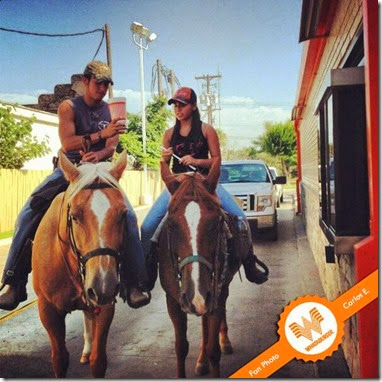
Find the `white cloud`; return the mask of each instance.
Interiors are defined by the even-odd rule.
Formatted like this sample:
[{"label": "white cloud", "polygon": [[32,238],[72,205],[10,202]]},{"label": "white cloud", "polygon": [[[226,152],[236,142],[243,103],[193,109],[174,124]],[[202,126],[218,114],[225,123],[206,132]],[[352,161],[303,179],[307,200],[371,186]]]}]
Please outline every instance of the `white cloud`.
[{"label": "white cloud", "polygon": [[[229,143],[232,147],[239,148],[249,146],[252,140],[264,132],[265,122],[281,122],[290,118],[291,108],[286,106],[268,105],[262,105],[258,103],[253,99],[249,97],[240,97],[234,96],[221,98],[221,104],[220,119],[217,111],[214,113],[215,121],[215,127],[219,127],[228,135]],[[51,92],[42,89],[19,93],[0,93],[0,100],[14,103],[25,104],[32,104],[37,103],[37,99],[40,94],[47,94]],[[127,101],[127,111],[131,113],[141,113],[141,92],[136,90],[128,89],[123,90],[119,89],[113,89],[115,97],[126,97]],[[145,92],[146,102],[150,101],[151,97],[150,92]]]},{"label": "white cloud", "polygon": [[[260,135],[264,132],[264,127],[266,122],[281,122],[290,118],[290,108],[285,106],[265,106],[257,105],[255,101],[251,98],[232,97],[222,99],[220,115],[220,128],[227,134],[230,144],[236,148],[242,148],[250,145],[251,141]],[[217,113],[215,117],[216,122],[214,127],[219,127],[219,119]]]}]

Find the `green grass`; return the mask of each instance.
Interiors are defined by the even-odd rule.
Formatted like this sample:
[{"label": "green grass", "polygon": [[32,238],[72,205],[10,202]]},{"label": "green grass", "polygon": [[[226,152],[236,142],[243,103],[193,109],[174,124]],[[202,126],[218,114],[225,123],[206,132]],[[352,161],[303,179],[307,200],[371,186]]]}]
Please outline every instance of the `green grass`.
[{"label": "green grass", "polygon": [[11,231],[9,231],[0,233],[0,241],[1,239],[5,239],[11,237],[12,237],[12,236],[14,232],[13,230]]}]

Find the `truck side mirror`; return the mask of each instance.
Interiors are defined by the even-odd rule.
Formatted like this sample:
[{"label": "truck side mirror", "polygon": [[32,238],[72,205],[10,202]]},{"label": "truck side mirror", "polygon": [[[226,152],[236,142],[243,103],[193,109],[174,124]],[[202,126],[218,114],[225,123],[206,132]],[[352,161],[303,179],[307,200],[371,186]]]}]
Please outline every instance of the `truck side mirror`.
[{"label": "truck side mirror", "polygon": [[286,176],[277,176],[273,181],[274,184],[286,184]]}]

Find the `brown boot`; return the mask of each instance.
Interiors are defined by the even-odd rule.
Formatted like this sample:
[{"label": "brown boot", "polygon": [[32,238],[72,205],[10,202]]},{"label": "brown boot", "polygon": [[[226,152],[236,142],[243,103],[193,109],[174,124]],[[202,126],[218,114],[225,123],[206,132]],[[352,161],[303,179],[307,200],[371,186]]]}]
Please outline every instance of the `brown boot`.
[{"label": "brown boot", "polygon": [[136,286],[133,286],[129,288],[129,290],[127,300],[128,305],[133,308],[137,309],[148,304],[151,300],[151,293],[141,288]]},{"label": "brown boot", "polygon": [[9,310],[14,310],[18,306],[20,302],[25,301],[27,298],[26,284],[22,282],[15,285],[7,285],[5,292],[1,294],[0,299],[0,309]]}]

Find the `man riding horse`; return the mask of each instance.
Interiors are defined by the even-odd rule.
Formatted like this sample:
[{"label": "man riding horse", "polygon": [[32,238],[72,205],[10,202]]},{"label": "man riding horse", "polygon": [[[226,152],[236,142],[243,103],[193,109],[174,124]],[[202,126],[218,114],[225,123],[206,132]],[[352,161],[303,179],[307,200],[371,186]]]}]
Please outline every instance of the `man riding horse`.
[{"label": "man riding horse", "polygon": [[[111,159],[116,149],[120,134],[126,131],[125,125],[118,124],[119,119],[111,119],[107,103],[103,101],[110,84],[113,85],[110,69],[105,63],[98,61],[92,61],[85,68],[82,80],[84,87],[84,94],[71,100],[66,100],[61,103],[58,110],[59,124],[59,135],[63,151],[72,163],[79,165],[86,162],[96,163]],[[68,184],[61,169],[56,167],[54,172],[34,191],[21,211],[18,217],[12,242],[3,274],[1,291],[7,284],[7,289],[0,297],[0,309],[11,310],[15,309],[19,303],[27,299],[26,285],[31,266],[31,244],[39,224],[41,220],[54,198],[61,192],[66,190]],[[147,288],[147,275],[142,247],[140,242],[136,216],[131,205],[126,197],[127,211],[125,221],[125,245],[121,273],[121,280],[127,290],[121,289],[122,297],[127,300],[131,307],[137,308],[150,302],[150,295]]]}]

